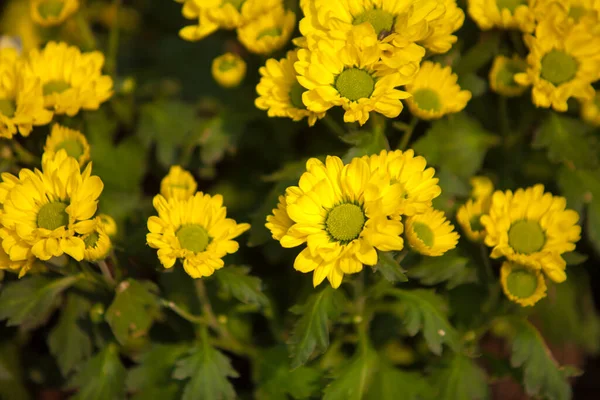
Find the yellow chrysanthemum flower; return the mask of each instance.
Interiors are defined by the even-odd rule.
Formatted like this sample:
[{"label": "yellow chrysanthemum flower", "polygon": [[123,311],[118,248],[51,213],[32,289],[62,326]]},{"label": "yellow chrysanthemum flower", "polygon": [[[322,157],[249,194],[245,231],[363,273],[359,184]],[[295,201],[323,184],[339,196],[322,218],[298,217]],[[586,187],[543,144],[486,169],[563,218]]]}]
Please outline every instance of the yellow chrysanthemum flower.
[{"label": "yellow chrysanthemum flower", "polygon": [[403,215],[410,216],[426,212],[432,206],[432,200],[441,194],[441,190],[438,184],[439,178],[434,178],[435,169],[431,167],[427,168],[427,160],[421,156],[415,156],[413,149],[405,151],[382,151],[378,154],[362,157],[370,166],[371,173],[379,172],[389,175],[390,180],[387,188],[382,184],[378,185],[381,191],[396,193],[391,199],[392,204],[385,204],[386,208],[391,207],[393,217],[398,218]]},{"label": "yellow chrysanthemum flower", "polygon": [[72,157],[78,160],[80,166],[83,166],[90,158],[90,147],[85,137],[81,132],[74,130],[55,124],[52,128],[51,133],[47,138],[44,150],[47,153],[55,153],[62,149],[66,150],[68,156]]},{"label": "yellow chrysanthemum flower", "polygon": [[38,24],[45,27],[60,25],[63,22],[78,10],[79,6],[79,0],[30,0],[30,11],[32,20]]},{"label": "yellow chrysanthemum flower", "polygon": [[534,270],[525,266],[509,262],[504,262],[500,271],[500,277],[503,290],[506,296],[512,301],[524,307],[533,305],[546,296],[547,287],[542,273],[538,270]]},{"label": "yellow chrysanthemum flower", "polygon": [[491,179],[485,176],[475,176],[470,179],[470,183],[472,187],[472,190],[470,194],[470,197],[476,200],[485,199],[490,199],[494,191],[494,185]]},{"label": "yellow chrysanthemum flower", "polygon": [[[536,0],[535,12],[538,20],[542,20],[548,18],[548,14],[558,13],[559,19],[566,19],[566,23],[569,25],[581,24],[586,25],[591,28],[597,28],[600,21],[600,0],[566,0],[558,2],[555,0]],[[556,8],[560,8],[558,11]]]},{"label": "yellow chrysanthemum flower", "polygon": [[295,27],[296,17],[292,11],[286,11],[282,4],[257,17],[257,18],[238,28],[237,32],[239,41],[252,53],[261,54],[269,54],[281,48],[288,42]]},{"label": "yellow chrysanthemum flower", "polygon": [[239,55],[231,53],[226,53],[214,59],[212,63],[212,75],[216,82],[223,87],[228,88],[237,87],[245,77],[246,73],[246,63]]},{"label": "yellow chrysanthemum flower", "polygon": [[281,4],[281,0],[175,0],[181,3],[184,3],[182,13],[185,18],[197,21],[197,25],[192,25],[182,28],[179,33],[180,37],[186,40],[193,41],[201,40],[219,29],[234,29],[252,20],[259,15]]},{"label": "yellow chrysanthemum flower", "polygon": [[600,91],[596,91],[594,98],[590,100],[581,103],[581,116],[583,120],[592,125],[596,126],[600,126]]},{"label": "yellow chrysanthemum flower", "polygon": [[581,24],[570,26],[564,20],[560,21],[554,18],[548,18],[537,25],[535,36],[527,35],[524,40],[530,51],[527,60],[528,67],[526,72],[516,74],[514,80],[521,85],[533,85],[532,96],[534,104],[539,107],[547,108],[552,106],[556,111],[567,111],[567,101],[571,96],[584,101],[594,98],[594,90],[591,83],[600,77],[600,33],[595,33],[585,25]]},{"label": "yellow chrysanthemum flower", "polygon": [[89,110],[97,110],[101,103],[109,99],[112,95],[113,82],[110,76],[102,75],[101,69],[104,63],[104,55],[98,51],[83,53],[75,46],[69,46],[63,42],[49,42],[42,51],[32,50],[29,56],[29,66],[34,75],[40,78],[43,86],[45,106],[52,109],[58,114],[76,115],[80,109]]},{"label": "yellow chrysanthemum flower", "polygon": [[454,227],[446,218],[443,212],[434,209],[430,209],[424,213],[411,216],[406,219],[406,237],[411,247],[418,252],[424,255],[431,256],[441,256],[446,252],[456,247],[459,237],[458,233],[454,232]]},{"label": "yellow chrysanthemum flower", "polygon": [[482,176],[475,176],[470,179],[472,189],[470,199],[457,210],[456,218],[468,239],[475,242],[479,242],[485,238],[485,230],[480,221],[481,216],[488,213],[491,203],[491,199],[494,188],[492,181],[488,177]]},{"label": "yellow chrysanthemum flower", "polygon": [[24,67],[24,62],[20,59],[16,50],[12,48],[0,49],[0,138],[11,138],[18,132],[23,136],[28,136],[34,127],[47,124],[51,121],[53,114],[44,108],[44,100],[40,80],[28,72]]},{"label": "yellow chrysanthemum flower", "polygon": [[68,156],[65,149],[53,154],[46,153],[42,158],[42,171],[21,170],[18,183],[7,193],[3,206],[3,212],[0,216],[0,223],[11,235],[3,238],[3,248],[13,261],[23,261],[29,258],[30,253],[43,261],[66,253],[78,261],[84,258],[85,242],[77,235],[84,235],[91,232],[95,226],[95,222],[91,219],[96,211],[98,198],[103,189],[103,184],[99,177],[91,175],[91,163],[81,173],[78,161]]},{"label": "yellow chrysanthemum flower", "polygon": [[461,8],[458,7],[456,0],[443,0],[443,4],[445,8],[444,14],[438,19],[432,20],[428,25],[430,34],[426,38],[417,42],[433,53],[445,53],[449,51],[454,43],[456,43],[457,38],[453,33],[457,31],[464,24],[465,15]]},{"label": "yellow chrysanthemum flower", "polygon": [[489,76],[490,87],[495,92],[507,97],[513,97],[521,95],[527,88],[518,84],[514,79],[515,74],[525,72],[527,68],[527,62],[516,55],[511,58],[499,55],[495,57]]},{"label": "yellow chrysanthemum flower", "polygon": [[536,16],[534,12],[535,0],[468,0],[468,12],[471,17],[482,30],[488,30],[496,27],[504,29],[518,29],[524,32],[533,32],[536,25]]},{"label": "yellow chrysanthemum flower", "polygon": [[302,96],[306,89],[299,84],[294,67],[294,63],[298,60],[297,54],[297,50],[287,52],[287,57],[278,61],[274,59],[269,59],[264,66],[259,69],[261,79],[256,89],[259,96],[255,101],[256,108],[267,111],[269,117],[286,117],[298,122],[307,117],[309,126],[313,126],[317,120],[325,116],[325,112],[317,113],[308,110],[302,101]]},{"label": "yellow chrysanthemum flower", "polygon": [[[395,89],[399,86],[409,82],[402,75],[388,70],[384,72],[379,70],[381,54],[381,49],[377,44],[374,35],[369,38],[361,35],[354,40],[347,42],[346,46],[336,51],[324,41],[317,50],[299,49],[298,54],[299,61],[295,62],[295,68],[298,73],[298,81],[307,91],[302,94],[302,100],[308,110],[318,113],[323,113],[335,106],[341,106],[345,111],[344,122],[358,122],[362,125],[368,120],[370,113],[374,111],[391,118],[397,117],[404,108],[400,100],[409,97],[408,93]],[[355,33],[360,33],[358,28]],[[357,43],[362,39],[363,43]]]},{"label": "yellow chrysanthemum flower", "polygon": [[317,287],[326,277],[334,288],[340,287],[344,274],[357,273],[363,269],[363,264],[374,266],[377,262],[377,249],[384,251],[402,250],[404,244],[401,235],[404,227],[400,221],[388,219],[385,205],[392,203],[392,198],[399,193],[391,190],[384,194],[379,191],[379,187],[385,185],[390,178],[380,171],[372,173],[368,164],[364,159],[356,158],[346,165],[337,157],[328,156],[325,163],[315,158],[308,160],[306,166],[307,171],[300,177],[299,186],[289,187],[286,191],[285,200],[281,199],[277,209],[273,210],[273,216],[268,217],[266,226],[285,248],[298,247],[306,242],[307,246],[295,259],[294,268],[303,273],[313,272],[313,285]]},{"label": "yellow chrysanthemum flower", "polygon": [[85,246],[84,255],[84,259],[88,261],[98,261],[106,258],[112,246],[109,235],[105,232],[103,227],[104,225],[100,218],[101,217],[95,217],[95,228],[89,233],[82,236]]},{"label": "yellow chrysanthemum flower", "polygon": [[168,200],[172,198],[180,200],[186,200],[195,194],[197,187],[197,183],[191,173],[177,165],[170,167],[168,175],[163,178],[160,185],[160,194]]},{"label": "yellow chrysanthemum flower", "polygon": [[226,218],[226,209],[223,205],[223,197],[219,195],[211,196],[198,191],[195,195],[185,200],[173,199],[167,200],[161,194],[154,197],[153,204],[159,215],[148,218],[148,227],[147,242],[149,246],[158,250],[157,254],[160,261],[165,268],[172,268],[177,259],[182,259],[185,271],[193,278],[199,278],[212,275],[214,271],[223,267],[224,263],[222,259],[225,255],[235,253],[239,247],[238,243],[234,239],[250,228],[248,223],[237,224],[233,219]]},{"label": "yellow chrysanthemum flower", "polygon": [[104,231],[109,237],[113,237],[117,234],[118,230],[118,227],[114,219],[110,216],[106,214],[99,214],[98,217],[99,223]]},{"label": "yellow chrysanthemum flower", "polygon": [[406,91],[412,95],[406,101],[412,114],[422,119],[430,120],[440,118],[447,114],[461,112],[471,98],[471,93],[467,90],[461,90],[460,86],[457,84],[458,76],[453,74],[450,66],[442,67],[440,64],[427,61],[421,64],[421,68],[417,74],[413,82],[406,85]]},{"label": "yellow chrysanthemum flower", "polygon": [[566,199],[544,192],[544,185],[536,185],[526,189],[519,189],[515,192],[510,191],[496,191],[493,196],[489,214],[482,216],[480,220],[486,230],[485,244],[493,248],[491,258],[505,257],[510,261],[542,271],[551,279],[556,282],[563,282],[566,278],[566,264],[560,254],[575,250],[575,242],[580,239],[581,228],[577,223],[579,216],[575,211],[566,209]]}]

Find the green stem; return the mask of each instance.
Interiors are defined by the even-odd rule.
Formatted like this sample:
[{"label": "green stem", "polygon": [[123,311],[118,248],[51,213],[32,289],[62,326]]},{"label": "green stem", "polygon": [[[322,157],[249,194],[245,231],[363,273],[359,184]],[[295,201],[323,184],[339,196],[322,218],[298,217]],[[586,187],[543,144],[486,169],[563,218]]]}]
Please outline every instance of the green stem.
[{"label": "green stem", "polygon": [[106,70],[109,75],[115,77],[116,73],[117,60],[119,43],[119,30],[120,26],[119,21],[119,14],[122,2],[122,0],[114,0],[113,5],[115,14],[115,18],[112,26],[110,30],[106,66]]},{"label": "green stem", "polygon": [[490,284],[494,282],[495,280],[492,267],[489,259],[487,247],[482,243],[479,247],[480,247],[480,251],[483,262],[484,268],[484,277],[486,281]]},{"label": "green stem", "polygon": [[116,283],[105,260],[101,260],[96,262],[105,280],[109,285],[113,287],[116,286]]},{"label": "green stem", "polygon": [[202,316],[197,316],[192,314],[181,308],[175,303],[172,301],[160,298],[160,303],[161,305],[168,308],[184,319],[194,324],[202,324],[206,325],[207,323],[206,319]]},{"label": "green stem", "polygon": [[79,30],[84,49],[85,50],[90,51],[96,49],[97,46],[95,37],[88,22],[81,11],[76,14],[75,21]]},{"label": "green stem", "polygon": [[418,117],[414,116],[413,116],[408,126],[404,131],[404,133],[400,143],[398,147],[398,149],[402,150],[406,149],[409,143],[413,133],[419,121]]},{"label": "green stem", "polygon": [[322,120],[331,132],[335,134],[338,138],[341,138],[345,136],[346,132],[342,127],[342,126],[335,121],[332,116],[326,115]]}]

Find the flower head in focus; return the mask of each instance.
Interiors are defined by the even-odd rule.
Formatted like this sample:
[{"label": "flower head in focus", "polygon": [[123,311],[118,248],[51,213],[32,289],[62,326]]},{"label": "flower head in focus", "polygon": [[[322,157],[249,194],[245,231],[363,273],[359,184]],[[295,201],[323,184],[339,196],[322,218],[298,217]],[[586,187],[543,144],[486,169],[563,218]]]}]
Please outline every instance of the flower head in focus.
[{"label": "flower head in focus", "polygon": [[442,211],[431,209],[424,213],[415,215],[407,218],[406,223],[406,237],[411,247],[419,253],[429,256],[440,256],[457,246],[459,236],[454,230],[454,226],[447,220]]}]

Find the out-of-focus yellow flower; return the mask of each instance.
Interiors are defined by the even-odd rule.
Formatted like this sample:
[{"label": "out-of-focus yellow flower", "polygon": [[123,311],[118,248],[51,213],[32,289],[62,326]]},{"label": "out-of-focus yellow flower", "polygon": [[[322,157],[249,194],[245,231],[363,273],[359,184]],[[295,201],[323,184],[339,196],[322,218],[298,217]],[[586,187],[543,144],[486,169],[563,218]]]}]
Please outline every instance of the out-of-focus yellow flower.
[{"label": "out-of-focus yellow flower", "polygon": [[55,153],[62,149],[66,150],[68,155],[78,160],[80,166],[83,166],[90,158],[90,147],[85,137],[81,132],[74,130],[55,124],[52,128],[51,134],[47,138],[44,150],[47,153]]},{"label": "out-of-focus yellow flower", "polygon": [[406,219],[406,237],[411,247],[419,253],[429,256],[441,256],[446,252],[456,247],[459,237],[458,233],[454,232],[454,227],[446,218],[443,212],[434,209],[430,209],[424,213],[412,216]]},{"label": "out-of-focus yellow flower", "polygon": [[[565,0],[558,2],[555,0],[536,0],[535,7],[536,18],[539,20],[547,19],[549,14],[555,13],[554,18],[558,17],[569,25],[582,24],[587,26],[591,29],[598,29],[600,21],[600,0]],[[561,9],[556,13],[556,8]]]},{"label": "out-of-focus yellow flower", "polygon": [[88,261],[98,261],[107,257],[112,245],[109,235],[105,231],[103,227],[104,226],[103,222],[98,219],[101,217],[96,217],[95,220],[96,225],[93,231],[82,236],[83,241],[85,245],[84,255],[84,259]]},{"label": "out-of-focus yellow flower", "polygon": [[69,46],[63,42],[49,42],[42,51],[36,50],[30,52],[28,65],[34,75],[41,80],[43,87],[44,99],[46,107],[53,109],[56,114],[66,114],[70,116],[76,115],[80,109],[89,110],[97,110],[101,103],[109,99],[112,95],[113,82],[111,76],[103,75],[101,71],[104,64],[104,55],[97,51],[82,53],[76,46]]},{"label": "out-of-focus yellow flower", "polygon": [[526,35],[525,42],[530,51],[526,59],[528,66],[526,71],[515,75],[515,81],[521,85],[532,86],[532,98],[535,106],[547,108],[551,106],[554,110],[563,112],[567,110],[567,100],[572,96],[582,101],[591,100],[594,96],[594,90],[591,83],[600,77],[600,29],[594,30],[583,24],[572,25],[565,19],[560,17],[560,10],[555,14],[550,15],[536,26],[535,36]]},{"label": "out-of-focus yellow flower", "polygon": [[297,50],[287,52],[287,57],[278,61],[274,59],[269,59],[264,66],[259,69],[261,79],[256,89],[259,96],[255,101],[256,107],[263,110],[267,110],[269,117],[287,117],[297,121],[307,118],[309,126],[313,126],[317,120],[325,116],[325,112],[317,113],[308,110],[302,100],[302,96],[306,89],[299,84],[294,67],[294,63],[298,60],[297,54]]},{"label": "out-of-focus yellow flower", "polygon": [[242,26],[237,28],[238,37],[239,41],[251,52],[258,54],[269,54],[281,48],[288,42],[295,27],[296,17],[292,11],[287,11],[280,5],[260,15],[255,19]]},{"label": "out-of-focus yellow flower", "polygon": [[581,107],[581,116],[583,120],[592,125],[596,126],[600,126],[600,91],[596,91],[594,98],[590,100],[582,102]]},{"label": "out-of-focus yellow flower", "polygon": [[3,34],[17,37],[21,40],[22,46],[22,50],[26,55],[30,50],[40,47],[42,40],[37,26],[32,20],[30,14],[30,5],[28,1],[22,0],[10,0],[4,8],[1,16],[0,25],[0,31]]},{"label": "out-of-focus yellow flower", "polygon": [[492,181],[488,177],[482,176],[473,176],[470,181],[472,187],[471,198],[467,202],[458,209],[456,216],[457,221],[461,226],[468,239],[472,241],[478,242],[485,238],[485,230],[480,221],[481,216],[488,213],[491,203],[491,199],[494,188]]},{"label": "out-of-focus yellow flower", "polygon": [[53,113],[45,109],[41,83],[39,79],[31,74],[24,66],[25,62],[20,59],[16,50],[12,48],[0,49],[0,137],[11,139],[18,132],[23,136],[28,136],[34,127],[47,124],[52,120]]},{"label": "out-of-focus yellow flower", "polygon": [[490,86],[492,90],[506,97],[513,97],[521,95],[527,88],[518,84],[514,79],[515,74],[525,72],[527,65],[525,61],[516,55],[510,58],[501,55],[495,57],[489,76]]},{"label": "out-of-focus yellow flower", "polygon": [[113,237],[117,234],[118,230],[118,227],[114,219],[110,216],[106,214],[99,214],[98,217],[98,222],[101,226],[104,231],[109,237]]},{"label": "out-of-focus yellow flower", "polygon": [[445,53],[449,51],[454,43],[456,43],[457,38],[453,33],[457,31],[464,24],[465,15],[461,8],[458,7],[455,0],[443,0],[445,11],[442,16],[429,22],[428,26],[429,34],[426,38],[417,42],[433,53]]},{"label": "out-of-focus yellow flower", "polygon": [[489,177],[483,176],[475,176],[470,179],[470,183],[472,187],[470,197],[476,200],[491,200],[491,197],[494,191],[494,185],[492,181]]},{"label": "out-of-focus yellow flower", "polygon": [[76,12],[79,8],[79,0],[30,0],[30,11],[32,20],[39,25],[46,27],[59,25]]},{"label": "out-of-focus yellow flower", "polygon": [[213,77],[218,84],[226,88],[231,88],[239,86],[239,85],[246,75],[246,63],[239,55],[231,53],[226,53],[213,60],[211,69]]},{"label": "out-of-focus yellow flower", "polygon": [[175,166],[171,166],[168,175],[163,178],[161,182],[160,189],[160,194],[168,200],[172,198],[180,200],[186,200],[194,195],[197,188],[197,184],[194,178],[190,172],[177,165]]},{"label": "out-of-focus yellow flower", "polygon": [[422,63],[420,71],[417,74],[413,82],[406,85],[406,90],[412,95],[406,101],[412,114],[422,119],[430,120],[440,118],[447,114],[461,112],[471,98],[471,93],[466,90],[461,90],[460,86],[457,84],[458,76],[452,73],[451,67],[447,66],[443,68],[440,64],[427,61]]},{"label": "out-of-focus yellow flower", "polygon": [[504,262],[500,271],[500,278],[503,290],[506,296],[512,301],[524,307],[533,305],[546,296],[547,287],[542,273],[538,270],[534,270],[525,266],[509,262]]},{"label": "out-of-focus yellow flower", "polygon": [[468,13],[482,30],[488,30],[496,27],[504,29],[518,29],[524,32],[530,33],[535,29],[536,23],[536,16],[534,12],[535,0],[468,0]]}]

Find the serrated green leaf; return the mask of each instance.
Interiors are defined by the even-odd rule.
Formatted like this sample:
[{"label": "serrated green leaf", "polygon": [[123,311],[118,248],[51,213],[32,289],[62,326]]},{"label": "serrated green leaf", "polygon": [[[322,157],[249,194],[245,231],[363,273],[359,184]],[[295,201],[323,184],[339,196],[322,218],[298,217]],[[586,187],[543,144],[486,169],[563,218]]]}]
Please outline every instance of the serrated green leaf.
[{"label": "serrated green leaf", "polygon": [[447,119],[441,119],[434,122],[424,136],[415,143],[413,147],[416,152],[425,157],[430,165],[441,166],[460,178],[468,178],[474,175],[481,167],[488,149],[498,143],[498,137],[487,132],[478,121],[462,113],[454,115]]},{"label": "serrated green leaf", "polygon": [[378,263],[375,265],[374,270],[379,272],[383,275],[385,279],[392,283],[400,282],[404,282],[409,281],[407,277],[404,270],[396,260],[392,252],[378,252]]},{"label": "serrated green leaf", "polygon": [[50,351],[56,359],[58,365],[64,378],[79,364],[89,358],[92,352],[92,343],[89,336],[79,325],[79,321],[87,312],[91,307],[91,303],[85,298],[71,292],[67,297],[66,305],[62,308],[60,317],[57,323],[48,336],[48,344]]},{"label": "serrated green leaf", "polygon": [[522,367],[524,372],[523,377],[525,390],[529,396],[540,396],[552,400],[566,400],[570,399],[572,395],[570,386],[563,373],[552,356],[543,339],[537,329],[526,320],[517,320],[513,323],[516,333],[512,341],[511,365],[515,368]]},{"label": "serrated green leaf", "polygon": [[332,288],[329,286],[317,293],[311,295],[307,301],[303,306],[298,308],[301,316],[294,328],[290,341],[290,350],[292,359],[291,364],[292,370],[306,363],[314,352],[322,353],[329,347],[329,322],[336,319],[342,311],[345,300],[345,298],[341,291]]},{"label": "serrated green leaf", "polygon": [[177,362],[173,375],[175,379],[182,380],[189,379],[185,386],[183,394],[182,400],[208,399],[221,400],[235,399],[236,395],[233,387],[227,378],[233,378],[238,376],[237,372],[233,369],[228,358],[219,351],[211,346],[205,339],[200,344],[192,349],[186,357]]},{"label": "serrated green leaf", "polygon": [[317,391],[322,372],[312,367],[304,366],[291,370],[289,364],[289,358],[285,346],[278,346],[273,348],[261,351],[261,356],[257,361],[257,383],[258,387],[254,397],[263,400],[287,400],[289,395],[295,399],[304,399],[308,398]]},{"label": "serrated green leaf", "polygon": [[487,376],[484,370],[477,365],[474,360],[460,354],[456,354],[433,373],[431,382],[439,391],[434,398],[438,400],[484,400],[490,397],[487,380]]},{"label": "serrated green leaf", "polygon": [[593,168],[598,166],[599,162],[599,149],[598,140],[592,135],[588,135],[591,130],[590,126],[577,119],[561,116],[556,113],[550,113],[548,118],[544,122],[537,133],[533,145],[534,148],[545,148],[548,152],[548,156],[551,161],[564,163],[581,168]]},{"label": "serrated green leaf", "polygon": [[352,360],[335,374],[335,379],[325,388],[324,393],[323,400],[361,400],[367,391],[377,367],[378,359],[377,353],[371,347],[367,346],[359,350]]},{"label": "serrated green leaf", "polygon": [[249,275],[250,268],[246,267],[229,266],[216,271],[215,275],[223,291],[231,295],[240,301],[246,304],[252,304],[263,307],[267,307],[270,301],[262,291],[262,282],[259,278]]},{"label": "serrated green leaf", "polygon": [[431,398],[432,389],[425,378],[420,373],[398,369],[386,362],[381,362],[373,377],[368,393],[364,399],[391,400],[396,400],[400,398],[404,400],[422,400],[425,398]]},{"label": "serrated green leaf", "polygon": [[58,296],[66,289],[71,286],[79,280],[81,276],[70,276],[58,279],[54,279],[38,275],[24,278],[18,281],[7,284],[0,294],[0,320],[8,319],[7,326],[21,325],[28,328],[32,328],[37,326],[47,318],[55,308]]},{"label": "serrated green leaf", "polygon": [[117,400],[125,398],[125,381],[126,371],[120,360],[118,348],[115,344],[109,344],[100,352],[86,362],[83,367],[72,379],[69,386],[80,389],[72,400],[107,400],[105,399]]},{"label": "serrated green leaf", "polygon": [[129,279],[118,284],[116,295],[111,305],[107,310],[105,318],[117,339],[121,344],[125,344],[130,337],[138,337],[145,334],[148,331],[159,311],[158,301],[156,296],[157,288],[152,282],[147,281],[141,282],[133,279]]},{"label": "serrated green leaf", "polygon": [[171,377],[177,360],[185,353],[188,348],[187,344],[153,344],[151,348],[142,355],[137,366],[129,370],[126,381],[127,391],[148,393],[153,388],[166,386],[173,381]]},{"label": "serrated green leaf", "polygon": [[398,307],[398,312],[402,319],[408,333],[413,336],[421,331],[429,348],[434,354],[439,355],[442,353],[442,344],[447,344],[453,349],[457,349],[458,345],[458,335],[456,331],[450,324],[443,310],[447,309],[446,305],[443,299],[432,291],[421,289],[412,290],[392,289],[385,293],[395,297],[399,300]]},{"label": "serrated green leaf", "polygon": [[459,256],[456,252],[449,252],[440,257],[431,257],[423,258],[421,262],[408,270],[408,276],[412,278],[419,279],[422,284],[430,286],[445,282],[447,289],[452,289],[462,284],[477,282],[477,270],[470,265],[468,258]]}]

